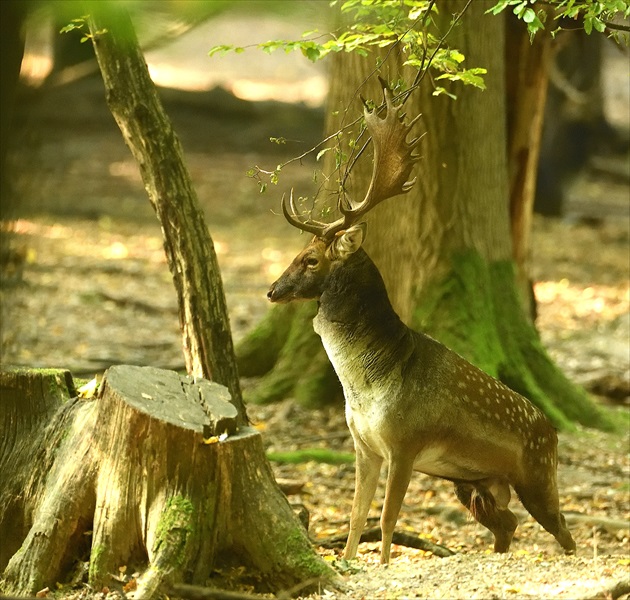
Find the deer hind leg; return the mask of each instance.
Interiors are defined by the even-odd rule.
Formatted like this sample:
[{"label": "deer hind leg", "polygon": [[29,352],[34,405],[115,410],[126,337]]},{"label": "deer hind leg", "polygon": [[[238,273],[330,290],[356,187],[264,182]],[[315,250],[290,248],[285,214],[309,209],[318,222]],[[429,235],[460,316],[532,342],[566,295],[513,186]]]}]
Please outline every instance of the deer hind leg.
[{"label": "deer hind leg", "polygon": [[524,506],[527,510],[542,527],[556,538],[567,554],[574,554],[576,550],[576,545],[568,528],[564,517],[560,512],[557,486],[555,480],[543,482],[538,481],[533,484],[515,486],[515,490]]},{"label": "deer hind leg", "polygon": [[468,508],[475,519],[493,533],[495,539],[494,552],[507,552],[518,524],[517,517],[507,508],[510,498],[510,492],[508,483],[496,480],[486,480],[478,482],[455,482],[457,498]]}]

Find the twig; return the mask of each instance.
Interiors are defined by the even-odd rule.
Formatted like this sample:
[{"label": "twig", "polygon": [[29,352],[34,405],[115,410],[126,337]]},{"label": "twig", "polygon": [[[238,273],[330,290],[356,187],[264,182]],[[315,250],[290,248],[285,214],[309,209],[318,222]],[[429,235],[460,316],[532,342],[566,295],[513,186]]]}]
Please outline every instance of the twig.
[{"label": "twig", "polygon": [[[393,543],[430,552],[439,557],[448,557],[457,553],[444,546],[429,541],[414,534],[395,531],[393,537]],[[346,542],[347,538],[347,533],[343,533],[328,537],[322,540],[317,540],[313,542],[318,546],[326,548],[334,548]],[[365,530],[361,535],[360,542],[377,542],[383,538],[379,526]]]}]

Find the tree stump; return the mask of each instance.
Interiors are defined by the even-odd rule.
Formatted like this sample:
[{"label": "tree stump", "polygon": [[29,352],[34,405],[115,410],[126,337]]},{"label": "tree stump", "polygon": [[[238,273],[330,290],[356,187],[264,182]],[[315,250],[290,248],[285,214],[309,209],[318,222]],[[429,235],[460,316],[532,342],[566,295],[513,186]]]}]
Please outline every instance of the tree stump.
[{"label": "tree stump", "polygon": [[[3,473],[14,473],[0,491],[0,505],[13,498],[11,514],[18,527],[3,519],[0,537],[10,540],[2,563],[5,593],[31,594],[64,578],[91,532],[89,582],[96,590],[108,584],[121,565],[140,573],[134,597],[151,598],[161,586],[179,582],[204,584],[213,569],[225,563],[243,565],[257,574],[263,590],[283,590],[309,579],[331,577],[331,569],[316,555],[301,524],[275,482],[263,450],[260,434],[248,426],[237,429],[237,413],[226,387],[151,367],[116,366],[107,370],[96,398],[58,400],[53,417],[48,409],[37,427],[23,427],[33,410],[29,403],[2,403],[0,417],[11,430],[0,456]],[[3,388],[24,389],[23,373],[2,373]]]}]

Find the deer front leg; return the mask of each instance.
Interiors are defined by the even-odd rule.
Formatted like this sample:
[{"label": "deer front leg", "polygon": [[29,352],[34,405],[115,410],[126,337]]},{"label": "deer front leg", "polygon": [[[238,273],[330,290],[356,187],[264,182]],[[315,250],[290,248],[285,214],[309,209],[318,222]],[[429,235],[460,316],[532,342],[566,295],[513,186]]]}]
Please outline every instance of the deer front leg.
[{"label": "deer front leg", "polygon": [[394,531],[397,520],[411,477],[413,470],[413,458],[409,458],[401,456],[392,456],[389,460],[385,500],[381,516],[382,545],[380,563],[388,565],[390,557],[390,549]]},{"label": "deer front leg", "polygon": [[371,502],[374,497],[383,459],[372,451],[359,440],[358,435],[355,439],[356,461],[356,473],[355,490],[351,514],[349,534],[343,557],[348,560],[355,557],[362,532],[365,526]]}]

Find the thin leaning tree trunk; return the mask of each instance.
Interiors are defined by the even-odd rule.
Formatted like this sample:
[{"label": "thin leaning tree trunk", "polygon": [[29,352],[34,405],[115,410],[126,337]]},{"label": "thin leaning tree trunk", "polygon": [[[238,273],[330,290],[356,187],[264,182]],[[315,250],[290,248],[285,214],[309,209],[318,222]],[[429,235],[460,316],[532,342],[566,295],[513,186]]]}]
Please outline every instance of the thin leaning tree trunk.
[{"label": "thin leaning tree trunk", "polygon": [[105,86],[107,102],[128,146],[138,163],[144,184],[163,231],[165,252],[178,296],[179,315],[187,371],[189,375],[213,380],[226,386],[238,411],[241,425],[247,421],[241,393],[224,291],[214,246],[183,158],[182,147],[164,110],[150,76],[130,19],[126,13],[106,2],[88,3],[90,33]]},{"label": "thin leaning tree trunk", "polygon": [[534,313],[533,296],[530,292],[531,250],[530,243],[538,164],[539,160],[548,83],[549,65],[552,47],[550,35],[541,34],[530,40],[528,31],[516,17],[508,14],[506,22],[505,70],[507,103],[507,136],[509,171],[510,207],[510,221],[514,260],[516,264],[518,284],[523,301],[526,314]]}]

